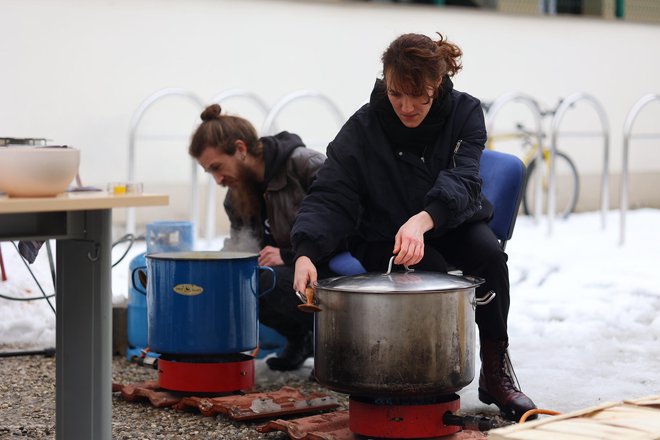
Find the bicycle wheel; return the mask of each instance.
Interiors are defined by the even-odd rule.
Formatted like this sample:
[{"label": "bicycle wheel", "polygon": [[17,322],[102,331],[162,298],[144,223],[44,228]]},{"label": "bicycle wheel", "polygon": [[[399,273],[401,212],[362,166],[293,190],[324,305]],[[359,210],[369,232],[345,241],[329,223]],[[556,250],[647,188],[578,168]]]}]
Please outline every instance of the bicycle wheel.
[{"label": "bicycle wheel", "polygon": [[[555,169],[556,173],[555,185],[556,189],[556,215],[562,218],[567,218],[575,209],[579,195],[579,177],[576,166],[568,156],[562,152],[557,152],[556,157]],[[527,171],[525,179],[525,188],[523,196],[523,210],[526,215],[533,215],[535,208],[535,200],[536,196],[535,181],[538,168],[536,165],[537,160],[535,157],[527,167]],[[545,155],[544,168],[542,178],[542,214],[547,214],[548,175],[549,171],[549,163]]]}]

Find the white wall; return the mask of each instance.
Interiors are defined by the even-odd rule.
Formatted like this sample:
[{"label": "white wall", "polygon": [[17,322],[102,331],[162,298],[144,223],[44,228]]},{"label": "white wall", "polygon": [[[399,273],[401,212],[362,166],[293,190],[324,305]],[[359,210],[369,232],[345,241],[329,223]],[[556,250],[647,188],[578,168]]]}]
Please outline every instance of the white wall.
[{"label": "white wall", "polygon": [[[455,79],[455,87],[488,101],[510,91],[522,91],[546,106],[554,106],[558,99],[579,91],[592,95],[605,107],[611,127],[611,170],[616,178],[621,166],[623,124],[628,111],[639,98],[648,93],[660,93],[660,26],[572,17],[527,17],[467,9],[375,3],[312,3],[269,0],[0,0],[0,60],[0,136],[47,138],[82,149],[81,177],[85,183],[103,186],[109,181],[127,179],[128,135],[131,118],[142,101],[162,87],[184,87],[206,101],[222,90],[242,88],[257,94],[270,105],[289,92],[305,88],[315,89],[332,98],[347,117],[367,99],[374,80],[380,73],[380,54],[392,39],[403,32],[443,33],[464,49],[464,69]],[[169,99],[152,108],[140,126],[141,134],[180,135],[175,141],[138,140],[137,177],[149,189],[158,184],[187,183],[190,173],[186,151],[188,137],[197,122],[199,109],[182,99]],[[339,127],[324,107],[316,102],[302,103],[284,114],[279,126],[309,138],[330,138]],[[602,165],[602,142],[598,137],[561,144],[576,160],[583,175],[597,177]],[[659,142],[637,141],[632,144],[631,170],[641,175],[658,176],[660,168]],[[566,127],[592,131],[599,129],[594,114],[586,104],[567,117]],[[246,101],[226,101],[226,109],[247,116],[260,127],[263,115]],[[651,104],[640,117],[636,130],[659,131],[657,121],[660,104]],[[497,126],[525,117],[523,109],[516,105],[499,116]],[[659,202],[653,198],[638,203],[652,205]]]}]

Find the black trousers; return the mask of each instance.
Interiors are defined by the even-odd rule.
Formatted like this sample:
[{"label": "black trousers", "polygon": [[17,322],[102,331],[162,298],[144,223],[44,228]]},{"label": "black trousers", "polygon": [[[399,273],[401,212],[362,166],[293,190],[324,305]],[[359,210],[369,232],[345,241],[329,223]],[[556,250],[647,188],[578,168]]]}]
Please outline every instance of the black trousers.
[{"label": "black trousers", "polygon": [[[509,290],[510,290],[507,262],[508,256],[502,249],[497,238],[485,222],[465,223],[439,238],[426,240],[424,258],[412,268],[420,270],[446,272],[454,268],[461,269],[464,275],[471,275],[485,279],[485,282],[476,289],[476,297],[483,297],[491,290],[497,294],[489,304],[476,307],[475,315],[481,339],[507,339],[507,321],[510,302]],[[386,272],[394,245],[394,241],[388,242],[364,243],[357,246],[353,253],[369,272]]]},{"label": "black trousers", "polygon": [[[308,332],[313,331],[314,314],[301,311],[297,307],[301,302],[293,289],[294,267],[285,265],[273,267],[276,275],[276,287],[271,291],[259,297],[259,319],[262,324],[272,328],[289,340],[298,339]],[[263,270],[260,276],[260,291],[263,292],[272,286],[272,272]],[[318,278],[321,279],[337,275],[328,270],[324,265],[317,265]]]}]

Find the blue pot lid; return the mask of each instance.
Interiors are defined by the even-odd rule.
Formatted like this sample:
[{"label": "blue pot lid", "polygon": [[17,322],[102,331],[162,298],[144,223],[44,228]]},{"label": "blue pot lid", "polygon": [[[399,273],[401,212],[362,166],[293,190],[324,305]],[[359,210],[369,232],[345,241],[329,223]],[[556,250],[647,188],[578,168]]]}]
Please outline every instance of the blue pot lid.
[{"label": "blue pot lid", "polygon": [[245,252],[221,251],[183,251],[179,252],[160,252],[148,254],[145,257],[149,259],[170,260],[198,260],[202,261],[221,260],[254,259],[258,257],[258,254]]}]

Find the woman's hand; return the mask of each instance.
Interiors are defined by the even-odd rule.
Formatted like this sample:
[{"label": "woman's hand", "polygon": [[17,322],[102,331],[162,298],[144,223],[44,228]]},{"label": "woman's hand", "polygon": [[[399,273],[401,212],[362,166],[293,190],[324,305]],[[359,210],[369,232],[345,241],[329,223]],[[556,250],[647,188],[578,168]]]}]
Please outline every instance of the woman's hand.
[{"label": "woman's hand", "polygon": [[267,266],[271,267],[284,265],[284,262],[281,256],[280,249],[272,246],[265,246],[259,253],[258,264],[262,266]]},{"label": "woman's hand", "polygon": [[422,259],[424,255],[424,233],[433,228],[433,221],[430,215],[426,211],[422,211],[412,217],[400,227],[395,237],[395,245],[392,253],[396,256],[394,260],[394,264],[410,266],[419,263]]},{"label": "woman's hand", "polygon": [[316,268],[310,259],[305,256],[301,256],[296,260],[295,265],[294,282],[293,287],[295,292],[296,291],[304,293],[307,286],[315,286],[317,281],[317,272]]}]

